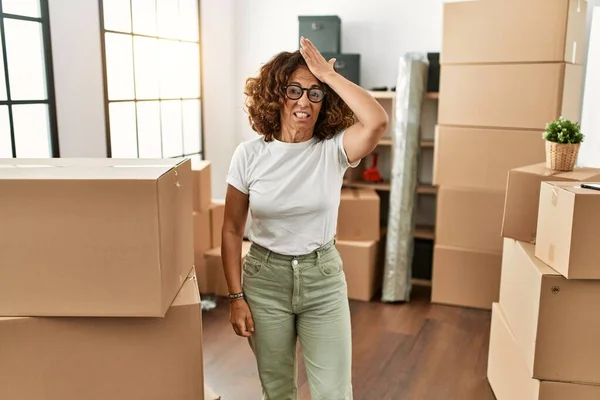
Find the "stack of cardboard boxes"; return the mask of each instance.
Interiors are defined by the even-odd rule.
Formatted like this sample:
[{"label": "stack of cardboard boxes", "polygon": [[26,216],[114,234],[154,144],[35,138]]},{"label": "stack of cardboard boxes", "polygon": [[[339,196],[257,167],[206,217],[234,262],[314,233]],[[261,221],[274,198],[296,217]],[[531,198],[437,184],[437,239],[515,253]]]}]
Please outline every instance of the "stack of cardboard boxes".
[{"label": "stack of cardboard boxes", "polygon": [[502,252],[501,230],[507,173],[510,169],[544,161],[545,156],[542,135],[546,123],[561,116],[579,120],[582,79],[582,52],[585,35],[586,3],[578,0],[484,0],[445,4],[439,112],[436,138],[434,184],[439,185],[433,275],[432,302],[489,309],[498,298]]},{"label": "stack of cardboard boxes", "polygon": [[204,253],[212,248],[212,210],[216,208],[218,212],[218,207],[212,203],[211,174],[211,165],[210,161],[202,161],[194,160],[192,164],[192,171],[194,190],[193,214],[194,234],[194,261],[201,291],[203,292],[203,285],[205,285],[203,273],[203,257]]},{"label": "stack of cardboard boxes", "polygon": [[[200,292],[204,294],[227,296],[229,292],[225,278],[221,255],[221,235],[224,217],[225,205],[223,201],[212,199],[211,180],[211,161],[195,161],[192,165],[192,171],[194,183],[195,199],[193,210],[194,222],[194,262],[198,279]],[[242,256],[246,254],[249,249],[249,242],[244,241],[243,245]]]},{"label": "stack of cardboard boxes", "polygon": [[355,300],[370,301],[376,292],[381,288],[382,280],[382,271],[381,258],[383,243],[381,239],[380,216],[380,198],[374,190],[368,189],[342,189],[337,228],[336,246],[342,258],[347,284],[349,298]]},{"label": "stack of cardboard boxes", "polygon": [[203,399],[202,316],[196,278],[193,269],[192,178],[190,162],[186,160],[109,160],[56,159],[52,160],[0,160],[0,395],[1,399],[87,399],[91,400],[120,399]]},{"label": "stack of cardboard boxes", "polygon": [[499,303],[493,305],[488,368],[488,379],[498,399],[563,399],[594,400],[600,398],[600,348],[597,344],[600,333],[600,314],[596,309],[600,296],[600,247],[597,240],[600,235],[600,191],[581,188],[581,181],[600,182],[600,169],[581,168],[572,172],[558,173],[546,170],[543,163],[510,171],[503,227],[504,245]]}]

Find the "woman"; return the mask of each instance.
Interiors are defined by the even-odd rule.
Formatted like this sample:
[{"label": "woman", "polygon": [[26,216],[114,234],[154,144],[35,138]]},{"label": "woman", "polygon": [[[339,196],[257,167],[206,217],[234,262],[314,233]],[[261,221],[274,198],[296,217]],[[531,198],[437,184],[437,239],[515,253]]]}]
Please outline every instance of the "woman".
[{"label": "woman", "polygon": [[[222,239],[222,253],[230,300],[230,319],[236,334],[249,339],[256,358],[264,399],[275,400],[296,399],[296,341],[300,340],[313,400],[352,399],[351,368],[351,329],[345,277],[340,256],[334,245],[342,180],[347,168],[357,166],[360,160],[374,149],[387,127],[389,117],[372,95],[335,72],[333,58],[328,63],[308,39],[302,38],[300,52],[279,54],[262,67],[258,77],[248,79],[246,86],[247,103],[251,125],[261,136],[239,145],[235,151],[227,178],[228,183]],[[252,220],[249,237],[252,245],[241,267],[241,249],[247,213],[250,207]]]}]

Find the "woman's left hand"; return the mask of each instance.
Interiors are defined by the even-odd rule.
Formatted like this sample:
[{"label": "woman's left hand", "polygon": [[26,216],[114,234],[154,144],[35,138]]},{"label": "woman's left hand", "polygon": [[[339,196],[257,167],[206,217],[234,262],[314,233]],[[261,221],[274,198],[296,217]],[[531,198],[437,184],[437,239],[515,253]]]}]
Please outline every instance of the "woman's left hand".
[{"label": "woman's left hand", "polygon": [[334,64],[336,60],[333,58],[328,62],[309,39],[301,37],[300,43],[301,45],[300,51],[307,64],[310,71],[318,80],[325,83],[328,76],[335,73]]}]

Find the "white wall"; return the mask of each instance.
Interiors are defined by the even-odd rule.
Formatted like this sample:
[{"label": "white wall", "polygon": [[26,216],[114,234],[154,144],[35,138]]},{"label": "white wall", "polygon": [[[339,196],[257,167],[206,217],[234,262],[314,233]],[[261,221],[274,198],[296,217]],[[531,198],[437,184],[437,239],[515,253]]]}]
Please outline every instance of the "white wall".
[{"label": "white wall", "polygon": [[234,83],[238,94],[235,106],[238,134],[237,141],[253,137],[254,133],[249,127],[247,117],[243,110],[243,88],[246,77],[257,74],[259,67],[280,51],[293,51],[298,49],[298,15],[338,15],[342,22],[342,53],[361,53],[361,86],[368,88],[376,86],[395,87],[399,57],[407,51],[439,51],[441,47],[442,17],[442,0],[401,1],[397,0],[373,0],[369,2],[362,0],[308,0],[300,2],[293,2],[277,0],[237,0],[235,11],[236,38],[235,42],[237,59]]},{"label": "white wall", "polygon": [[593,12],[593,17],[591,29],[585,81],[583,105],[581,124],[582,132],[587,136],[581,146],[578,165],[593,167],[600,167],[600,1],[596,1],[596,5]]},{"label": "white wall", "polygon": [[212,161],[212,189],[214,198],[224,198],[226,185],[225,179],[229,165],[229,161],[237,143],[236,138],[235,111],[236,86],[234,81],[236,60],[235,47],[235,37],[236,31],[234,15],[234,4],[236,0],[202,0],[201,5],[202,61],[203,69],[203,114],[205,153],[205,158]]},{"label": "white wall", "polygon": [[56,101],[60,152],[62,157],[107,157],[106,139],[103,84],[100,34],[99,7],[97,0],[49,0],[49,7]]}]

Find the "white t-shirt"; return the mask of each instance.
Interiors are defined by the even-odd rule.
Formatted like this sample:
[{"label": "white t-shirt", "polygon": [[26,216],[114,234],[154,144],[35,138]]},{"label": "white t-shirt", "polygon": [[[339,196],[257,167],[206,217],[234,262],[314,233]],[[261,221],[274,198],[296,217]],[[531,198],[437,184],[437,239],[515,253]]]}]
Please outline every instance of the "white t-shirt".
[{"label": "white t-shirt", "polygon": [[249,195],[249,203],[252,222],[248,236],[251,241],[276,253],[287,255],[298,255],[307,254],[332,240],[336,233],[341,188],[345,171],[350,167],[356,167],[360,161],[350,165],[343,147],[342,140],[345,130],[330,139],[320,141],[314,138],[300,143],[288,143],[275,140],[267,143],[262,136],[240,144],[234,152],[226,182],[242,192]]}]

